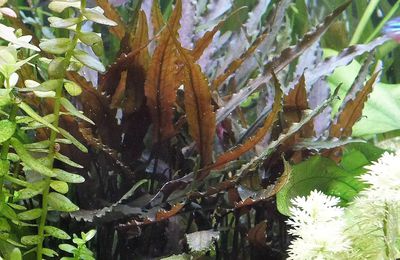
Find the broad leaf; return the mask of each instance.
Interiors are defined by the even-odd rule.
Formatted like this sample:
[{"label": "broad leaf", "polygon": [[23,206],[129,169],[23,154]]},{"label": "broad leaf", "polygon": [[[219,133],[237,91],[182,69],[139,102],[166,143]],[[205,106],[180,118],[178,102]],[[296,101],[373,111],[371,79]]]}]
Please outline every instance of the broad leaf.
[{"label": "broad leaf", "polygon": [[60,55],[65,53],[71,49],[72,48],[71,43],[71,39],[67,38],[54,38],[56,39],[52,39],[46,40],[40,43],[39,46],[43,51],[53,54]]},{"label": "broad leaf", "polygon": [[81,12],[83,13],[83,14],[87,19],[92,21],[96,23],[112,26],[114,26],[118,25],[117,23],[107,18],[99,9],[100,8],[87,8]]},{"label": "broad leaf", "polygon": [[28,221],[37,219],[41,217],[42,209],[40,208],[37,208],[22,212],[18,214],[18,218],[23,221]]},{"label": "broad leaf", "polygon": [[71,238],[66,232],[58,228],[51,226],[45,226],[44,229],[45,233],[49,235],[56,238],[66,240]]},{"label": "broad leaf", "polygon": [[25,245],[36,245],[41,241],[39,236],[37,235],[29,235],[27,236],[23,236],[21,239],[21,243]]},{"label": "broad leaf", "polygon": [[80,209],[79,208],[78,206],[77,206],[68,199],[68,198],[61,194],[54,192],[50,192],[48,195],[48,199],[49,207],[53,210],[64,212],[72,212]]},{"label": "broad leaf", "polygon": [[210,250],[213,245],[213,241],[218,240],[219,240],[219,233],[218,231],[210,230],[204,230],[202,231],[198,231],[193,233],[187,234],[186,233],[186,237],[190,250],[193,252],[202,252]]},{"label": "broad leaf", "polygon": [[66,194],[68,192],[69,188],[67,183],[63,181],[51,181],[50,186],[52,189],[62,194]]},{"label": "broad leaf", "polygon": [[114,22],[116,22],[116,26],[109,27],[109,31],[111,32],[118,37],[119,40],[122,40],[125,35],[126,31],[125,25],[120,15],[117,10],[114,9],[111,5],[110,1],[104,0],[96,0],[96,2],[104,11],[105,16],[109,18]]},{"label": "broad leaf", "polygon": [[79,0],[71,0],[67,1],[61,0],[54,0],[56,1],[51,1],[48,7],[49,7],[49,9],[55,12],[60,13],[66,9],[67,8],[71,7],[79,9],[81,4],[81,1]]},{"label": "broad leaf", "polygon": [[6,141],[13,136],[14,133],[16,129],[16,124],[10,121],[5,119],[0,121],[0,143],[2,143]]},{"label": "broad leaf", "polygon": [[74,50],[73,55],[76,59],[86,66],[94,70],[98,71],[102,73],[105,72],[105,68],[104,66],[99,60],[83,51],[79,50]]}]

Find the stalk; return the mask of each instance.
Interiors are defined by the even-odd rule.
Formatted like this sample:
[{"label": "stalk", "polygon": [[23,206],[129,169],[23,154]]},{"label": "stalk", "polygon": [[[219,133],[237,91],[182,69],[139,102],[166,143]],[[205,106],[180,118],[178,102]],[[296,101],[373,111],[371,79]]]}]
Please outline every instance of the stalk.
[{"label": "stalk", "polygon": [[[48,198],[50,187],[51,177],[45,177],[45,186],[43,190],[42,199],[42,210],[38,232],[39,242],[37,248],[37,260],[42,260],[43,251],[44,231],[48,210]],[[78,18],[80,20],[77,24],[75,33],[73,38],[71,42],[71,49],[66,53],[65,58],[66,70],[69,65],[78,41],[79,34],[82,28],[83,16],[81,12]],[[60,115],[61,101],[60,103],[63,92],[63,83],[62,81],[58,87],[57,86],[53,114],[55,115],[55,119],[52,125],[57,129],[59,125]],[[55,151],[56,143],[57,132],[51,129],[49,152],[48,156],[49,160],[49,167],[53,170],[56,150]],[[86,0],[81,0],[81,10],[84,10],[86,7]],[[64,74],[63,78],[65,77],[66,71],[65,69]]]},{"label": "stalk", "polygon": [[364,32],[368,22],[370,21],[370,18],[380,1],[381,0],[371,0],[368,5],[361,18],[350,42],[350,45],[353,45],[358,43],[361,37]]},{"label": "stalk", "polygon": [[[13,102],[12,105],[10,114],[8,120],[15,123],[15,120],[18,109],[18,106],[16,102],[15,98],[12,93],[9,93],[10,97]],[[9,151],[10,141],[11,140],[7,140],[5,143],[4,141],[1,151],[0,157],[1,161],[7,161],[7,156]],[[0,194],[2,194],[4,181],[4,175],[5,177],[8,173],[9,169],[9,166],[7,169],[3,169],[4,172],[0,172]],[[10,88],[10,84],[9,79],[6,79],[6,88]]]}]

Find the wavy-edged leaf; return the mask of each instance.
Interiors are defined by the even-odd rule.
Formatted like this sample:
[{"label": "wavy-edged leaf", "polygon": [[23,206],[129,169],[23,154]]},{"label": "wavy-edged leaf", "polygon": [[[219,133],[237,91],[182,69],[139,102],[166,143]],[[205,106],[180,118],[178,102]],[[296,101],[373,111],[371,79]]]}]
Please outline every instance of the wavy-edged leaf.
[{"label": "wavy-edged leaf", "polygon": [[28,167],[37,172],[41,174],[49,177],[53,177],[57,175],[50,169],[44,165],[39,161],[35,158],[33,158],[25,148],[23,144],[17,139],[12,137],[10,140],[10,142],[13,147],[20,158],[22,162],[24,162]]},{"label": "wavy-edged leaf", "polygon": [[184,206],[184,204],[183,203],[179,203],[175,205],[168,211],[166,211],[162,210],[157,212],[156,215],[156,221],[160,221],[168,219],[172,217],[178,213]]},{"label": "wavy-edged leaf", "polygon": [[119,40],[122,40],[125,35],[126,31],[125,25],[121,18],[119,14],[112,6],[107,0],[96,0],[96,3],[103,9],[106,16],[112,20],[117,23],[117,25],[109,28],[110,33],[111,32],[118,37]]},{"label": "wavy-edged leaf", "polygon": [[184,49],[176,40],[176,44],[185,65],[184,87],[185,91],[184,100],[188,125],[189,125],[189,133],[196,142],[201,158],[201,165],[206,166],[212,162],[212,158],[213,144],[216,126],[214,110],[212,104],[212,99],[207,79],[201,70],[200,66],[195,61],[188,51]]},{"label": "wavy-edged leaf", "polygon": [[343,111],[339,112],[340,113],[337,118],[337,121],[331,126],[329,135],[332,137],[336,137],[351,136],[353,125],[358,121],[362,114],[362,110],[364,106],[364,104],[368,98],[368,96],[371,92],[380,72],[378,71],[373,74],[372,76],[366,83],[362,90],[359,91],[356,96],[353,100],[348,101],[344,107]]},{"label": "wavy-edged leaf", "polygon": [[257,38],[251,45],[244,53],[240,55],[240,57],[234,60],[229,64],[227,68],[223,73],[222,75],[217,76],[215,80],[211,83],[212,89],[216,89],[230,76],[242,65],[244,61],[245,61],[256,51],[259,46],[264,40],[268,34],[267,33],[263,33],[263,34],[257,37]]},{"label": "wavy-edged leaf", "polygon": [[159,3],[159,0],[153,0],[153,1],[151,9],[151,19],[153,30],[153,35],[156,35],[161,29],[165,24]]},{"label": "wavy-edged leaf", "polygon": [[271,111],[266,118],[262,127],[251,137],[247,139],[244,143],[237,146],[218,157],[216,161],[212,166],[212,168],[216,168],[220,167],[229,162],[238,158],[246,152],[250,150],[258,143],[262,140],[270,129],[277,118],[278,113],[282,110],[282,99],[283,93],[280,85],[277,78],[274,76],[275,86],[275,92],[274,103]]},{"label": "wavy-edged leaf", "polygon": [[311,31],[304,35],[303,39],[296,45],[288,48],[282,51],[281,55],[269,62],[266,66],[267,69],[265,74],[253,80],[249,85],[242,89],[237,93],[233,95],[231,99],[226,103],[224,107],[220,108],[217,112],[217,123],[219,123],[224,119],[243,101],[251,94],[263,84],[269,82],[272,77],[272,69],[276,73],[280,71],[284,68],[299,56],[307,49],[318,40],[321,36],[327,29],[337,16],[341,14],[347,7],[352,1],[346,1],[345,3],[336,9],[329,15],[325,18],[323,22],[315,28],[315,30]]},{"label": "wavy-edged leaf", "polygon": [[255,169],[267,159],[278,147],[280,145],[284,142],[290,138],[300,130],[301,130],[303,126],[309,122],[316,116],[332,103],[335,98],[337,98],[337,94],[339,90],[338,86],[331,97],[326,100],[312,111],[304,115],[300,121],[300,122],[292,124],[292,126],[288,129],[286,133],[282,134],[275,140],[270,143],[260,155],[253,158],[246,164],[239,169],[238,174],[240,176],[245,174],[253,169]]},{"label": "wavy-edged leaf", "polygon": [[210,31],[207,31],[200,39],[196,41],[195,45],[192,51],[192,55],[195,60],[197,61],[202,55],[207,47],[209,46],[213,39],[216,33],[220,30],[222,26],[225,22],[225,20],[221,21]]},{"label": "wavy-edged leaf", "polygon": [[177,74],[179,71],[177,64],[177,54],[172,37],[175,37],[179,28],[179,23],[181,16],[181,1],[178,0],[174,10],[168,22],[168,28],[162,32],[160,39],[152,57],[149,67],[147,77],[145,84],[145,95],[147,98],[147,104],[152,118],[153,128],[153,142],[156,143],[166,138],[170,137],[174,134],[173,117],[173,107],[176,100],[176,91],[181,83],[177,79]]}]

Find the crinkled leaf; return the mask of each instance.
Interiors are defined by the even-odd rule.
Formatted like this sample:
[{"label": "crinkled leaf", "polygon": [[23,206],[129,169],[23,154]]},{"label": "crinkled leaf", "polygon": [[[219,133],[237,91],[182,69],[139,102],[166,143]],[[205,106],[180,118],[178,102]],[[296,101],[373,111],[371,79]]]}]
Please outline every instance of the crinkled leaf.
[{"label": "crinkled leaf", "polygon": [[193,233],[187,234],[186,235],[187,242],[191,251],[194,252],[203,252],[211,249],[213,242],[214,241],[219,239],[219,233],[218,231],[210,230],[205,230],[201,231],[198,231]]},{"label": "crinkled leaf", "polygon": [[174,135],[173,116],[174,112],[173,107],[176,100],[176,92],[180,84],[180,83],[177,79],[177,74],[179,69],[176,65],[177,59],[177,55],[172,38],[176,35],[179,27],[179,23],[181,15],[181,2],[178,0],[175,9],[168,22],[169,29],[163,31],[157,46],[152,57],[149,67],[147,77],[145,84],[145,94],[147,98],[147,105],[151,114],[153,126],[153,142],[156,143]]}]

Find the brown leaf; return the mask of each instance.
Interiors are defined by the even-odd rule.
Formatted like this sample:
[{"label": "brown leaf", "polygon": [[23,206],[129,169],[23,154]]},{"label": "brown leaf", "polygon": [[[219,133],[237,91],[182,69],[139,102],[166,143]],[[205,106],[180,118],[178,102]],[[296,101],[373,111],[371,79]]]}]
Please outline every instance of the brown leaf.
[{"label": "brown leaf", "polygon": [[139,13],[139,15],[134,35],[131,37],[133,38],[131,42],[131,50],[137,50],[142,49],[136,57],[136,62],[144,67],[145,70],[147,71],[150,59],[149,53],[147,48],[142,48],[142,46],[147,46],[148,42],[149,42],[148,27],[147,20],[145,12],[141,10]]},{"label": "brown leaf", "polygon": [[120,41],[124,38],[126,30],[125,25],[121,18],[119,14],[112,6],[107,0],[96,0],[97,4],[103,9],[106,17],[114,21],[119,25],[115,26],[110,26],[109,29]]},{"label": "brown leaf", "polygon": [[226,152],[217,158],[216,162],[210,167],[214,168],[218,168],[229,162],[238,158],[246,152],[252,149],[255,145],[261,141],[270,129],[277,118],[278,113],[282,110],[282,99],[283,93],[281,89],[277,78],[274,76],[275,86],[275,95],[274,102],[272,110],[265,120],[263,126],[251,137],[246,140],[243,144],[239,144],[229,151]]},{"label": "brown leaf", "polygon": [[211,85],[213,90],[217,89],[220,85],[242,65],[244,61],[250,57],[256,50],[261,43],[263,42],[267,35],[267,33],[264,33],[258,37],[251,45],[239,58],[232,61],[222,75],[217,76],[217,78],[213,81]]},{"label": "brown leaf", "polygon": [[188,124],[189,126],[189,133],[196,142],[201,158],[201,166],[209,165],[212,161],[213,144],[216,126],[214,110],[212,104],[212,99],[207,79],[201,70],[200,66],[195,61],[188,50],[181,47],[179,43],[175,41],[183,61],[185,65],[184,69],[185,73],[184,78],[184,83],[185,93],[184,100]]},{"label": "brown leaf", "polygon": [[178,60],[175,46],[172,38],[176,37],[182,10],[181,1],[178,0],[173,13],[168,22],[168,28],[161,33],[160,39],[152,57],[149,67],[145,85],[145,95],[147,98],[147,104],[152,118],[153,126],[153,143],[157,143],[174,135],[173,116],[174,109],[173,108],[176,98],[176,91],[180,84],[177,75],[180,69],[177,64]]},{"label": "brown leaf", "polygon": [[178,213],[184,206],[184,204],[180,203],[179,203],[175,205],[170,209],[172,210],[167,211],[161,210],[156,213],[156,221],[160,221],[168,219],[172,217]]},{"label": "brown leaf", "polygon": [[204,51],[209,45],[212,42],[213,38],[215,35],[220,29],[224,23],[225,22],[224,20],[220,22],[210,31],[207,31],[195,44],[194,49],[193,47],[192,54],[193,58],[197,61],[202,55]]},{"label": "brown leaf", "polygon": [[249,241],[250,244],[254,246],[259,248],[263,248],[267,246],[267,236],[266,232],[267,226],[267,221],[262,221],[249,230],[248,233],[247,237]]},{"label": "brown leaf", "polygon": [[124,97],[125,92],[126,88],[127,71],[122,71],[119,83],[115,91],[111,101],[110,107],[113,109],[120,107],[122,100]]},{"label": "brown leaf", "polygon": [[351,136],[353,125],[358,121],[361,116],[364,105],[368,98],[368,95],[372,92],[374,84],[376,81],[380,72],[378,71],[373,74],[371,78],[367,81],[363,89],[358,92],[355,99],[348,101],[343,110],[338,116],[335,124],[331,126],[330,131],[330,137],[346,137]]},{"label": "brown leaf", "polygon": [[263,75],[255,79],[246,87],[241,89],[238,93],[234,94],[230,100],[225,105],[217,111],[217,123],[220,123],[224,119],[244,100],[263,84],[269,82],[272,77],[272,72],[279,72],[299,56],[320,38],[337,16],[343,12],[351,2],[351,0],[344,2],[346,3],[340,6],[324,19],[324,21],[313,30],[304,35],[303,39],[299,41],[297,45],[288,48],[282,51],[281,55],[269,62],[266,66],[266,73]]},{"label": "brown leaf", "polygon": [[161,11],[159,3],[159,0],[153,0],[151,11],[151,18],[153,29],[153,35],[156,35],[161,29],[165,24]]}]

